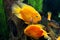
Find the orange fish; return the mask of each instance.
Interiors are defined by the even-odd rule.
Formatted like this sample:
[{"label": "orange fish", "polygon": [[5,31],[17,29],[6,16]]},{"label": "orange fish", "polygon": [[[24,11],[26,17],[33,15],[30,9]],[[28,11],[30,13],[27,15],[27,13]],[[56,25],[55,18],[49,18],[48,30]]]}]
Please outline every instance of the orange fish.
[{"label": "orange fish", "polygon": [[24,29],[25,36],[26,35],[32,37],[32,38],[37,39],[43,36],[46,37],[48,37],[47,32],[44,30],[43,29],[44,26],[40,24],[33,24],[28,26]]},{"label": "orange fish", "polygon": [[23,20],[27,23],[32,23],[30,22],[35,23],[39,23],[37,22],[41,21],[41,16],[32,6],[25,4],[23,4],[22,8],[17,5],[13,5],[12,9],[12,13],[13,13],[19,18]]}]

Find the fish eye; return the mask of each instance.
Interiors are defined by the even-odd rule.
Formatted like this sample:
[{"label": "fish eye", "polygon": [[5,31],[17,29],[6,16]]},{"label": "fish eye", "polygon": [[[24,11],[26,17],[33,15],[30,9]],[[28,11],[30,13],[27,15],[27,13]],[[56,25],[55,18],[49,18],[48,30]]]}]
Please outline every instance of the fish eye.
[{"label": "fish eye", "polygon": [[36,17],[38,17],[37,15]]}]

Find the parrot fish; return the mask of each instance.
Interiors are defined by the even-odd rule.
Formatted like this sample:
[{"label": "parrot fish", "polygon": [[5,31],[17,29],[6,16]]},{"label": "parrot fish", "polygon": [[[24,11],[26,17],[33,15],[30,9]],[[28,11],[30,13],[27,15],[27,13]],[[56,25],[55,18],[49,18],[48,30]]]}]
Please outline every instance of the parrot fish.
[{"label": "parrot fish", "polygon": [[38,12],[38,11],[35,10],[32,6],[22,3],[21,2],[22,6],[23,7],[21,7],[16,4],[15,3],[12,7],[12,13],[13,13],[19,18],[25,21],[25,23],[39,23],[37,22],[41,21],[41,16]]},{"label": "parrot fish", "polygon": [[44,26],[40,24],[31,24],[33,25],[28,25],[24,30],[24,34],[35,39],[38,39],[43,36],[46,38],[49,38],[48,34],[44,29],[43,31]]}]

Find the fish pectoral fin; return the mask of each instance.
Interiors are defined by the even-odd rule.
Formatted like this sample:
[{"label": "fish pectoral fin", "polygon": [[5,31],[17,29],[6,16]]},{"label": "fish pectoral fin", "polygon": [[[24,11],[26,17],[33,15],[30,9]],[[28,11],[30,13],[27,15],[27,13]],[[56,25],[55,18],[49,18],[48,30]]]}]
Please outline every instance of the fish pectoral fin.
[{"label": "fish pectoral fin", "polygon": [[26,24],[30,24],[30,22],[25,22]]}]

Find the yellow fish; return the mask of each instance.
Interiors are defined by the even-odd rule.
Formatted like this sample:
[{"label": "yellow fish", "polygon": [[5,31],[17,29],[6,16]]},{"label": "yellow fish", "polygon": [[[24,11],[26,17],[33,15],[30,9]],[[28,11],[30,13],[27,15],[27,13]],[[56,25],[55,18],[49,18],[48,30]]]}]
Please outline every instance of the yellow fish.
[{"label": "yellow fish", "polygon": [[55,40],[60,40],[60,35],[59,37]]},{"label": "yellow fish", "polygon": [[23,4],[22,8],[15,4],[12,8],[12,13],[13,13],[19,18],[23,20],[28,23],[39,23],[37,22],[41,21],[41,16],[32,6],[25,4]]},{"label": "yellow fish", "polygon": [[48,17],[46,18],[50,21],[51,21],[51,17],[52,13],[50,12],[48,12]]},{"label": "yellow fish", "polygon": [[31,24],[33,25],[28,25],[24,30],[24,34],[31,37],[35,39],[38,39],[43,36],[46,38],[50,37],[46,34],[48,34],[44,29],[43,31],[44,26],[40,24]]}]

